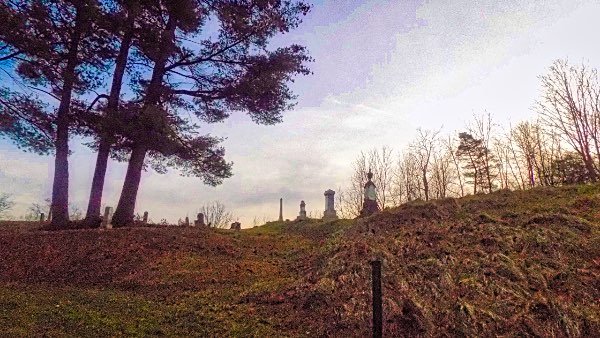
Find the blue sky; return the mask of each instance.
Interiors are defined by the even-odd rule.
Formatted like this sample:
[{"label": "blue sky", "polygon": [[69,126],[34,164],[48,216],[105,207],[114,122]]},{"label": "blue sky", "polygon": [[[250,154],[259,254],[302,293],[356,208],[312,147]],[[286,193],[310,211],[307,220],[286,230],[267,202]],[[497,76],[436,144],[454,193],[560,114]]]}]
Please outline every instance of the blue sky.
[{"label": "blue sky", "polygon": [[[206,187],[199,179],[179,177],[175,170],[164,176],[150,171],[143,174],[137,207],[138,212],[148,211],[155,221],[165,218],[173,222],[188,215],[194,215],[201,204],[219,199],[237,216],[244,226],[251,226],[254,218],[277,219],[279,198],[284,197],[284,217],[292,219],[298,214],[300,200],[306,200],[308,212],[325,209],[323,191],[345,185],[351,173],[351,163],[360,151],[386,145],[398,150],[406,146],[418,127],[438,129],[443,126],[444,133],[451,133],[464,127],[474,113],[488,111],[504,126],[535,116],[531,108],[539,94],[539,77],[556,58],[568,58],[573,62],[585,61],[597,68],[600,64],[600,50],[595,33],[600,31],[600,4],[596,1],[549,0],[545,1],[314,1],[314,8],[298,29],[274,40],[273,47],[297,43],[307,46],[315,62],[311,65],[314,75],[298,78],[292,86],[299,97],[297,108],[284,114],[284,122],[274,126],[258,126],[242,115],[232,117],[222,124],[203,126],[203,131],[228,138],[224,143],[227,159],[234,162],[234,176],[217,188]],[[0,192],[12,193],[17,204],[11,214],[20,216],[32,202],[38,202],[49,196],[54,159],[24,153],[5,140],[0,140]],[[85,209],[96,156],[74,139],[70,144],[74,152],[70,159],[71,181],[70,193],[72,203]],[[105,205],[116,206],[125,171],[125,164],[111,162],[106,184]]]}]

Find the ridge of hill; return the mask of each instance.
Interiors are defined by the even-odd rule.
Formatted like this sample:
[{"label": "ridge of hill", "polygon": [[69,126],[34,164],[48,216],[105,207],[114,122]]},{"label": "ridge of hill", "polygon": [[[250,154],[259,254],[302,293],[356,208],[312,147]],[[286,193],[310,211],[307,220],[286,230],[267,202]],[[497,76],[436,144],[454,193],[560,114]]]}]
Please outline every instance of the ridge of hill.
[{"label": "ridge of hill", "polygon": [[120,336],[370,336],[370,260],[377,257],[383,261],[384,336],[552,336],[559,337],[600,336],[600,185],[586,185],[502,192],[426,202],[416,201],[359,220],[275,222],[240,232],[178,227],[142,227],[106,230],[94,229],[55,231],[40,231],[31,223],[0,223],[0,327],[7,336]]}]

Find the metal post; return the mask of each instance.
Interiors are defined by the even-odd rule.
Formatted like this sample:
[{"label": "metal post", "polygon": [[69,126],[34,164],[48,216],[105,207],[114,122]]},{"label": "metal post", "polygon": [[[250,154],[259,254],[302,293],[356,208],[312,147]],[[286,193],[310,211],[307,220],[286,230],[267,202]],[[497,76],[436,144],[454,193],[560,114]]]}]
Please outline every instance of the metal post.
[{"label": "metal post", "polygon": [[375,260],[371,261],[372,269],[372,296],[373,318],[373,338],[382,338],[382,301],[381,278],[381,260]]}]

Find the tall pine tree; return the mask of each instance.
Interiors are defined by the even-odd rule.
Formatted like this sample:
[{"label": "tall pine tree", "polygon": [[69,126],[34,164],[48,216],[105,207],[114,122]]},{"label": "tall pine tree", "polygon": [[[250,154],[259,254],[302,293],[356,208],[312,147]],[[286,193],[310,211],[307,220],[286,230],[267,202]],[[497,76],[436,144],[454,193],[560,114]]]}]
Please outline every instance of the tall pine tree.
[{"label": "tall pine tree", "polygon": [[[55,165],[52,195],[52,225],[58,227],[64,226],[69,222],[68,207],[69,170],[68,164],[69,146],[69,131],[77,114],[72,108],[75,102],[74,96],[84,94],[101,83],[100,72],[112,51],[107,39],[106,31],[97,26],[97,17],[100,13],[100,2],[92,0],[73,0],[37,1],[15,0],[0,4],[0,38],[5,54],[1,57],[13,59],[16,73],[33,88],[40,92],[44,92],[56,100],[57,107],[52,112],[52,105],[46,106],[48,110],[46,115],[53,127],[53,146],[55,154]],[[2,113],[11,118],[6,118],[3,133],[21,132],[19,125],[35,129],[37,125],[23,117],[39,114],[18,113],[4,105]],[[8,94],[13,102],[20,97],[29,99],[30,95]],[[35,104],[38,110],[42,105]]]},{"label": "tall pine tree", "polygon": [[[155,14],[163,25],[161,31],[141,40],[140,50],[152,70],[150,80],[140,79],[138,89],[142,106],[125,119],[123,135],[129,136],[131,153],[124,185],[113,220],[114,226],[124,226],[132,221],[138,189],[146,155],[154,152],[174,158],[174,164],[180,164],[190,172],[197,172],[210,163],[209,158],[220,159],[219,149],[200,148],[206,150],[199,155],[194,149],[194,144],[206,144],[207,137],[193,137],[194,122],[179,117],[182,111],[191,111],[202,121],[209,123],[219,122],[227,118],[231,112],[240,111],[247,112],[256,123],[273,124],[281,121],[283,111],[291,108],[294,97],[287,85],[295,74],[309,74],[305,65],[310,59],[302,46],[294,45],[271,51],[267,49],[269,39],[278,33],[283,33],[299,25],[301,16],[307,13],[309,6],[302,2],[270,0],[260,1],[228,1],[222,0],[206,1],[189,0],[185,1],[157,1]],[[230,176],[229,167],[225,162],[218,162],[204,181],[217,183],[224,177]],[[216,22],[219,28],[217,35],[204,34],[202,29],[207,26],[209,20]],[[190,155],[197,156],[195,161],[189,161]],[[183,138],[181,131],[189,131]]]}]

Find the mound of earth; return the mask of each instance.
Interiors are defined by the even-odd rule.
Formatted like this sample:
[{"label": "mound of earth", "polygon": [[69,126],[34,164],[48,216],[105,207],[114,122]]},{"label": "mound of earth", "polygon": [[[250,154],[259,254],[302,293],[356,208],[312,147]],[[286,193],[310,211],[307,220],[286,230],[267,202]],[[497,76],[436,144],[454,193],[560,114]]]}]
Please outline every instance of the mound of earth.
[{"label": "mound of earth", "polygon": [[0,227],[0,310],[0,326],[8,336],[48,335],[53,336],[307,336],[369,336],[371,331],[371,300],[370,261],[377,258],[383,262],[384,336],[424,337],[445,336],[519,336],[600,337],[600,185],[511,191],[426,202],[416,201],[358,220],[273,223],[240,232],[178,227],[142,227],[106,230],[93,229],[56,231],[40,231],[31,224],[5,224]]}]

